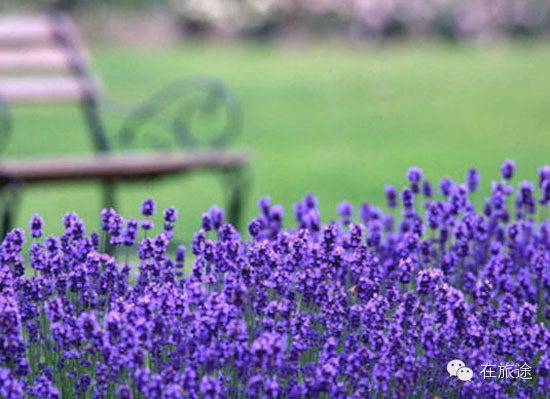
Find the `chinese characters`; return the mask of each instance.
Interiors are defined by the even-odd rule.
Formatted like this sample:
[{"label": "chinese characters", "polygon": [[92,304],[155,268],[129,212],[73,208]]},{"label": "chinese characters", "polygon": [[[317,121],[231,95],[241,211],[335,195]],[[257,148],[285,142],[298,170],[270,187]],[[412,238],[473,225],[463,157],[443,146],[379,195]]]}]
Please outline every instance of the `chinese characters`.
[{"label": "chinese characters", "polygon": [[494,364],[483,364],[482,367],[483,367],[480,373],[484,379],[496,378],[494,379],[513,379],[532,380],[531,367],[525,363],[521,366],[517,363],[507,363],[506,364],[500,363],[498,365]]}]

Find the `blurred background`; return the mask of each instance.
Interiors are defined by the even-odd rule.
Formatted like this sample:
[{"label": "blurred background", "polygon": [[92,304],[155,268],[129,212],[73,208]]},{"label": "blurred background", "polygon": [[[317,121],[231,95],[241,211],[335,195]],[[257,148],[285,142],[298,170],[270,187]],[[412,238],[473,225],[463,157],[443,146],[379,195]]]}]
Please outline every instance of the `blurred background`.
[{"label": "blurred background", "polygon": [[[490,180],[499,178],[498,167],[507,157],[517,160],[517,179],[536,178],[536,168],[550,161],[550,0],[92,0],[64,0],[56,1],[2,0],[0,14],[14,14],[56,7],[72,13],[92,57],[92,66],[109,96],[123,100],[144,98],[175,78],[199,74],[219,77],[239,95],[244,111],[244,126],[233,147],[248,149],[252,156],[252,185],[243,220],[256,216],[256,199],[266,194],[286,208],[286,225],[291,225],[293,204],[309,191],[318,195],[324,222],[337,217],[336,204],[346,199],[358,206],[363,200],[384,207],[383,184],[404,185],[406,168],[417,164],[434,184],[445,175],[462,182],[468,167],[477,166],[482,174],[482,193],[490,191]],[[142,199],[152,195],[161,209],[172,204],[182,211],[175,236],[187,241],[200,226],[200,214],[213,204],[225,204],[219,178],[196,174],[167,178],[153,183],[119,184],[117,209],[126,216],[137,216]],[[92,152],[89,138],[77,107],[53,108],[19,108],[14,111],[15,130],[1,157]],[[61,217],[67,209],[77,211],[95,230],[101,204],[99,184],[45,185],[25,189],[16,224],[24,227],[34,211],[44,216],[48,232],[61,231]],[[122,120],[104,109],[109,130],[114,132]]]}]

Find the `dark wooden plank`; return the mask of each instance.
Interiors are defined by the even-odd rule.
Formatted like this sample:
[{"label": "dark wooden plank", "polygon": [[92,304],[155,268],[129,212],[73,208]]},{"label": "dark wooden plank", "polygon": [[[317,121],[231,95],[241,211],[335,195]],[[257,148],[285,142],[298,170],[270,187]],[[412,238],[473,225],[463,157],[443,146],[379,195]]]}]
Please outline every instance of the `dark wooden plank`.
[{"label": "dark wooden plank", "polygon": [[77,102],[87,97],[96,97],[100,94],[97,86],[82,80],[78,80],[74,77],[50,76],[45,76],[41,77],[20,77],[0,78],[0,96],[11,104],[37,104],[66,103]]},{"label": "dark wooden plank", "polygon": [[0,49],[0,72],[16,72],[18,73],[30,71],[67,71],[69,67],[70,63],[68,55],[58,47],[42,47],[44,48],[4,49]]},{"label": "dark wooden plank", "polygon": [[116,154],[101,154],[90,156],[55,158],[41,158],[6,160],[0,162],[0,175],[19,180],[25,183],[30,183],[54,181],[74,181],[94,179],[107,179],[124,180],[139,179],[203,169],[225,169],[248,165],[250,160],[244,152],[217,151],[206,151],[184,151],[162,152],[147,154],[132,153]]},{"label": "dark wooden plank", "polygon": [[47,43],[52,41],[55,36],[55,31],[48,16],[36,15],[29,16],[27,15],[13,16],[0,16],[0,45],[5,46],[16,46],[41,43]]}]

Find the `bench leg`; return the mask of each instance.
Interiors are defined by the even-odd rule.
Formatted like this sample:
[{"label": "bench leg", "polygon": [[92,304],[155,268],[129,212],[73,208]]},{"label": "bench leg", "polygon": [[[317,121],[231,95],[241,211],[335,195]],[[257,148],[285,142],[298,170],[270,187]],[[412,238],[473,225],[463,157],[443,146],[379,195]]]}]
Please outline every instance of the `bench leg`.
[{"label": "bench leg", "polygon": [[241,228],[243,206],[249,190],[250,182],[250,174],[248,168],[243,167],[239,167],[228,171],[227,172],[227,188],[227,203],[226,208],[228,212],[228,220],[239,232]]},{"label": "bench leg", "polygon": [[6,237],[9,232],[12,228],[13,224],[12,217],[12,212],[11,208],[8,203],[8,200],[4,199],[4,207],[2,217],[2,239]]},{"label": "bench leg", "polygon": [[18,203],[19,195],[19,185],[13,182],[8,179],[2,178],[0,182],[0,190],[2,198],[3,203],[2,216],[2,240],[10,232],[13,227],[13,220],[16,213]]},{"label": "bench leg", "polygon": [[103,208],[115,208],[116,204],[115,203],[115,182],[112,180],[107,179],[109,180],[104,180],[102,183],[103,195]]},{"label": "bench leg", "polygon": [[[95,147],[96,151],[100,153],[105,153],[109,152],[109,146],[107,140],[105,129],[99,114],[98,105],[96,99],[92,98],[86,98],[82,104],[82,110]],[[115,207],[115,192],[114,181],[107,179],[102,182],[103,188],[103,207],[106,208]]]}]

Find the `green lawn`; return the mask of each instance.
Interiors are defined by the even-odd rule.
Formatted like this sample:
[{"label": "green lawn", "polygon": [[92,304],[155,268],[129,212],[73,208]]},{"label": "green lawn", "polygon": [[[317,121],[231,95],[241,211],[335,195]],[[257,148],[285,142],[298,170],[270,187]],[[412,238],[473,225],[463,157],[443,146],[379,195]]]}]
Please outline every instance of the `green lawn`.
[{"label": "green lawn", "polygon": [[[249,149],[253,156],[253,189],[246,213],[247,219],[256,214],[255,200],[269,194],[274,202],[282,203],[291,219],[291,205],[309,190],[319,195],[324,220],[336,217],[335,205],[345,198],[357,204],[365,199],[382,206],[384,183],[403,185],[406,168],[415,164],[423,168],[428,177],[435,180],[445,175],[461,180],[468,167],[476,164],[484,176],[484,185],[497,176],[499,164],[508,156],[517,160],[519,177],[536,177],[536,167],[550,161],[550,43],[501,45],[489,47],[455,47],[437,44],[394,45],[380,48],[323,46],[301,47],[186,45],[175,49],[93,48],[94,67],[111,95],[125,99],[140,99],[161,85],[179,76],[197,73],[219,76],[236,91],[242,100],[245,112],[245,128],[235,145]],[[16,111],[16,128],[4,155],[59,154],[88,151],[90,146],[77,109],[42,108]],[[222,192],[216,178],[196,176],[168,179],[151,184],[121,186],[119,209],[128,216],[137,214],[140,202],[146,196],[154,196],[162,207],[174,204],[181,210],[182,216],[177,235],[187,239],[199,224],[201,212],[214,203],[223,204]],[[75,210],[96,228],[100,204],[99,189],[96,185],[57,185],[29,188],[23,197],[17,224],[26,226],[29,216],[36,211],[46,217],[48,231],[59,231],[59,221],[65,210]],[[111,118],[108,125],[115,127],[117,122]]]}]

